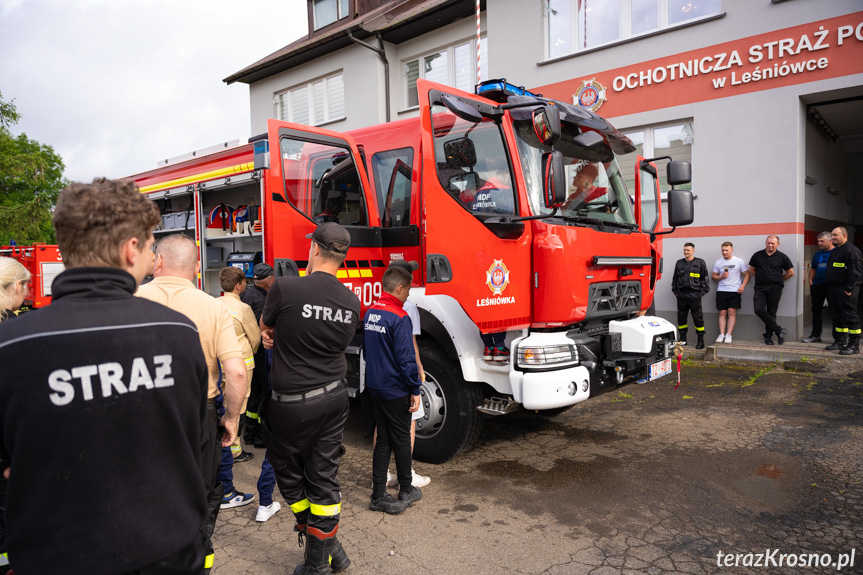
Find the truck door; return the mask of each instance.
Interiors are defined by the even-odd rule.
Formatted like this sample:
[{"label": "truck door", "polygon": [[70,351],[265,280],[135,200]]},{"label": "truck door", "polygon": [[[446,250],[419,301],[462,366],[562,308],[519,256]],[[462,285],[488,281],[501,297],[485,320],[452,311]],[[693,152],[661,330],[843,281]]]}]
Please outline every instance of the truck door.
[{"label": "truck door", "polygon": [[531,228],[523,222],[510,221],[528,208],[520,204],[512,168],[513,147],[509,146],[499,120],[462,113],[458,115],[445,106],[446,100],[456,110],[461,106],[477,109],[490,109],[488,100],[435,83],[418,80],[418,91],[421,117],[424,256],[426,260],[426,294],[448,295],[456,299],[481,331],[487,333],[528,327],[531,320]]},{"label": "truck door", "polygon": [[351,136],[328,130],[272,120],[267,124],[271,163],[267,176],[267,198],[265,202],[265,240],[278,270],[280,261],[291,260],[300,274],[304,274],[308,263],[309,240],[305,238],[319,223],[338,222],[348,230],[351,236],[351,246],[344,264],[338,272],[338,279],[359,297],[363,311],[382,294],[381,280],[384,268],[382,260],[380,222],[359,151]]},{"label": "truck door", "polygon": [[[643,233],[650,234],[661,230],[661,201],[658,175],[656,166],[653,162],[649,162],[637,155],[635,181],[635,200],[636,222]],[[651,267],[650,280],[650,290],[654,291],[656,282],[660,277],[662,246],[662,236],[654,236],[651,243],[651,253],[654,261]]]}]

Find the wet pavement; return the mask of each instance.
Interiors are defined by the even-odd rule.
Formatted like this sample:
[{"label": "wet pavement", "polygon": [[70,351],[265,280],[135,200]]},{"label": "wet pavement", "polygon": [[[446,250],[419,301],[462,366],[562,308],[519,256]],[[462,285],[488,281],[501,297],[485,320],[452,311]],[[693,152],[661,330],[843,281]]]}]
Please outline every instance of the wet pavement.
[{"label": "wet pavement", "polygon": [[[680,388],[670,376],[647,385],[631,385],[587,401],[558,416],[548,417],[526,412],[487,419],[477,447],[442,465],[415,464],[416,471],[432,477],[421,501],[400,516],[370,512],[371,439],[362,437],[359,405],[353,405],[344,443],[348,451],[342,462],[343,509],[339,536],[353,563],[348,574],[498,574],[833,573],[840,555],[855,551],[854,564],[841,572],[863,572],[863,359],[803,358],[780,364],[684,359]],[[221,511],[215,535],[216,575],[287,573],[303,560],[287,507],[265,523],[254,522],[258,502],[246,507]],[[240,490],[253,491],[264,450],[254,449],[255,459],[235,466],[235,482]],[[781,554],[817,554],[827,567],[780,566]],[[717,566],[719,554],[741,554],[736,567]],[[766,551],[768,568],[753,566]]]}]

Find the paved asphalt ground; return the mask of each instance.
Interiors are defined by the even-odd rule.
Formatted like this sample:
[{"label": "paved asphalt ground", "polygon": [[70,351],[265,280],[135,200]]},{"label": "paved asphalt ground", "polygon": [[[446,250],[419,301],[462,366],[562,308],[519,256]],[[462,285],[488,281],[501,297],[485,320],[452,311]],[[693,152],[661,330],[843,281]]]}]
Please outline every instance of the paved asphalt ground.
[{"label": "paved asphalt ground", "polygon": [[[494,574],[835,573],[836,567],[778,567],[779,554],[830,554],[830,563],[855,549],[854,566],[842,569],[846,574],[863,572],[863,358],[802,360],[783,364],[684,361],[681,387],[670,377],[645,385],[631,385],[583,403],[555,418],[524,412],[487,419],[477,447],[442,465],[415,464],[416,470],[433,478],[421,501],[401,515],[391,516],[369,511],[372,440],[362,437],[359,404],[353,404],[345,438],[346,453],[341,466],[343,505],[339,536],[353,563],[346,574]],[[215,575],[289,573],[303,560],[286,506],[267,523],[254,522],[258,501],[246,507],[221,511],[215,535],[216,557]],[[253,492],[264,450],[254,449],[255,459],[235,466],[237,488]],[[774,554],[768,568],[741,566],[758,556],[740,557],[738,567],[717,566],[717,554],[764,554]]]}]

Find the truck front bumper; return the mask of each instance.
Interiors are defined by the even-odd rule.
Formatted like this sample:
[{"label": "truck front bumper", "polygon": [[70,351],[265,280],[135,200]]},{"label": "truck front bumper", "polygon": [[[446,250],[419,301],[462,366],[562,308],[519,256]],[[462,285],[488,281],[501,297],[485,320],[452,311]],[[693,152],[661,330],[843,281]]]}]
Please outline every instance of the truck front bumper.
[{"label": "truck front bumper", "polygon": [[573,362],[556,367],[555,364],[528,366],[520,365],[520,350],[529,348],[534,349],[574,346],[574,342],[561,332],[556,333],[536,333],[512,340],[512,367],[510,371],[510,381],[514,399],[526,409],[552,409],[573,405],[588,398],[590,394],[590,373],[586,368]]}]

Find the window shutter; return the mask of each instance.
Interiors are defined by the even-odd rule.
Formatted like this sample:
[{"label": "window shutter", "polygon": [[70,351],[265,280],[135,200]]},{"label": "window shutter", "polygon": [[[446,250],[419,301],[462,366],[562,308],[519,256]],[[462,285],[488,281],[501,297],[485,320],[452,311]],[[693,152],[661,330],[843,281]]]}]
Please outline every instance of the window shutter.
[{"label": "window shutter", "polygon": [[291,91],[291,121],[300,124],[309,124],[309,112],[308,89],[305,87]]},{"label": "window shutter", "polygon": [[343,76],[341,74],[328,78],[326,81],[328,108],[328,114],[327,119],[332,120],[345,117],[345,106]]},{"label": "window shutter", "polygon": [[312,125],[317,125],[323,123],[329,119],[325,115],[325,106],[324,81],[317,81],[312,86],[312,93],[314,116],[311,122]]}]

